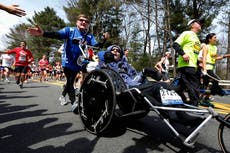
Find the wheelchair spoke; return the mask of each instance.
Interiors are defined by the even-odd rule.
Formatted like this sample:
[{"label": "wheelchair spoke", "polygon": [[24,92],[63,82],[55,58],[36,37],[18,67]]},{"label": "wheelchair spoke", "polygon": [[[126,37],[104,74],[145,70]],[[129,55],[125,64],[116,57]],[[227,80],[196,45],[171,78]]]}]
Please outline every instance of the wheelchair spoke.
[{"label": "wheelchair spoke", "polygon": [[96,123],[91,126],[93,127],[96,133],[97,130],[96,129],[98,125],[100,125],[104,123],[104,121],[108,116],[109,115],[108,110],[108,102],[109,101],[105,102],[105,109],[101,116],[100,117],[100,118],[95,122]]},{"label": "wheelchair spoke", "polygon": [[98,83],[105,87],[106,88],[108,87],[106,85],[108,80],[103,81],[99,80],[98,76],[95,80],[92,76],[92,79],[91,77],[87,83],[90,84],[91,82]]}]

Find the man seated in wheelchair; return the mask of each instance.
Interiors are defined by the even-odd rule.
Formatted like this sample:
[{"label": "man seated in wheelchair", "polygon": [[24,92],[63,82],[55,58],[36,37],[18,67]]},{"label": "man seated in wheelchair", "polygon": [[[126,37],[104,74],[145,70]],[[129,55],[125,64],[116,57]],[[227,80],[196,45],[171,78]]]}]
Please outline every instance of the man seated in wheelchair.
[{"label": "man seated in wheelchair", "polygon": [[99,67],[102,68],[109,68],[114,70],[120,74],[120,75],[123,79],[127,87],[127,88],[131,88],[135,87],[141,90],[142,93],[146,96],[151,99],[155,98],[154,102],[158,105],[162,105],[162,94],[159,92],[164,92],[165,95],[168,92],[170,92],[170,97],[169,99],[165,99],[164,104],[169,105],[167,104],[172,104],[172,100],[174,101],[173,103],[178,104],[182,104],[183,102],[180,98],[180,96],[178,100],[178,96],[174,96],[175,100],[173,100],[172,94],[176,95],[175,91],[173,91],[171,86],[167,83],[163,82],[153,82],[148,81],[147,77],[150,77],[157,81],[160,81],[161,77],[162,77],[161,74],[153,69],[148,68],[144,68],[142,72],[137,72],[135,68],[130,65],[127,61],[122,58],[124,55],[122,50],[119,46],[115,45],[113,45],[108,47],[106,51],[101,55],[99,55],[100,62]]}]

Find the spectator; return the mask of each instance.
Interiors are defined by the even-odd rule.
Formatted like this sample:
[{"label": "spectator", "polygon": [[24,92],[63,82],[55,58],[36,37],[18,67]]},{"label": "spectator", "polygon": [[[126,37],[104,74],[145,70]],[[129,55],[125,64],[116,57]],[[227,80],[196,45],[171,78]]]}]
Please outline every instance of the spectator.
[{"label": "spectator", "polygon": [[0,9],[1,9],[11,14],[21,17],[26,15],[25,11],[24,10],[19,8],[19,5],[5,5],[1,3],[0,4]]},{"label": "spectator", "polygon": [[125,49],[124,50],[124,56],[122,56],[122,60],[127,61],[128,63],[128,59],[129,49],[127,48]]}]

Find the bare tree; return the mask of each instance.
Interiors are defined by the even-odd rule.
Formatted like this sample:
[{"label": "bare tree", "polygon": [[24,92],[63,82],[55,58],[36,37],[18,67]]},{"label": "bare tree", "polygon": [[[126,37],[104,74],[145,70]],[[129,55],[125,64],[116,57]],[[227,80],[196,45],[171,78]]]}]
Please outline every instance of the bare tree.
[{"label": "bare tree", "polygon": [[[229,55],[230,51],[230,14],[228,11],[228,45],[227,52]],[[226,78],[229,79],[230,79],[230,72],[229,74],[230,70],[230,59],[227,59],[227,74]]]},{"label": "bare tree", "polygon": [[158,11],[159,13],[158,8],[158,2],[159,1],[155,0],[155,26],[156,24],[155,28],[157,41],[158,47],[158,51],[161,50],[160,39],[159,38],[160,34],[159,30],[159,26],[156,25],[159,25],[158,18]]}]

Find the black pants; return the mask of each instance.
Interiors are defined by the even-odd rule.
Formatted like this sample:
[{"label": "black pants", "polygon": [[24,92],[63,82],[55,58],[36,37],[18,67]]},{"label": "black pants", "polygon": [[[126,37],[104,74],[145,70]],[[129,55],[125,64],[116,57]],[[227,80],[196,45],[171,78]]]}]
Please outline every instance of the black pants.
[{"label": "black pants", "polygon": [[70,101],[71,101],[71,104],[73,104],[75,100],[75,96],[74,83],[75,78],[78,72],[71,70],[68,68],[64,68],[64,73],[66,77],[66,79],[67,81],[62,93],[63,96],[66,96],[67,92],[68,93]]},{"label": "black pants", "polygon": [[147,77],[150,77],[156,80],[156,81],[160,81],[162,79],[162,75],[158,70],[151,68],[144,68],[143,71],[143,75]]},{"label": "black pants", "polygon": [[[219,83],[220,82],[216,81],[221,79],[212,71],[214,70],[207,70],[207,73],[214,78],[218,79],[217,80],[211,79],[212,85],[210,89],[211,90],[211,94],[214,95],[219,94],[217,95],[223,96],[224,94],[223,90],[222,89],[219,85]],[[207,89],[209,85],[210,79],[208,76],[204,76],[204,84],[203,82],[205,89]]]},{"label": "black pants", "polygon": [[188,93],[190,99],[190,103],[196,106],[198,105],[199,101],[199,92],[200,80],[199,82],[200,77],[198,76],[195,68],[193,67],[183,67],[178,69],[178,72],[181,73],[181,78],[182,84],[181,82],[182,87],[184,90],[186,89]]}]

